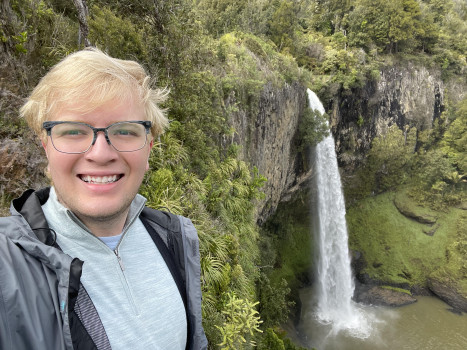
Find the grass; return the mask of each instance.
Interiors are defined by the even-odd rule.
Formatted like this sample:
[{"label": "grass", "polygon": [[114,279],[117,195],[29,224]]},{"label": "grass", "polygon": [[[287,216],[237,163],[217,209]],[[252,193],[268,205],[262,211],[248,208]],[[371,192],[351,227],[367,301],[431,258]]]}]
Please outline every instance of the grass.
[{"label": "grass", "polygon": [[[447,264],[446,253],[449,247],[456,238],[456,225],[458,218],[461,214],[461,210],[453,208],[446,212],[436,212],[438,228],[433,236],[429,236],[422,231],[429,226],[408,218],[398,212],[393,203],[395,192],[389,192],[363,200],[348,210],[347,217],[349,232],[349,241],[350,249],[362,252],[368,265],[363,269],[370,277],[391,285],[425,286],[427,277],[432,273]],[[408,201],[403,205],[414,205]]]}]

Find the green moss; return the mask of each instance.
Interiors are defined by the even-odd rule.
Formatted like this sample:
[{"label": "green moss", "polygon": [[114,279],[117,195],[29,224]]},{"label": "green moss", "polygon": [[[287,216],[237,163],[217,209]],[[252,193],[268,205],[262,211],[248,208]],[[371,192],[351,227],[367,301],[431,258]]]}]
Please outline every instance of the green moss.
[{"label": "green moss", "polygon": [[455,285],[458,292],[467,297],[467,213],[464,211],[459,211],[459,215],[455,218],[453,218],[455,227],[453,234],[454,238],[447,248],[446,251],[446,264],[441,267],[432,273],[430,277],[440,280],[446,280],[450,285]]},{"label": "green moss", "polygon": [[427,207],[423,207],[413,199],[409,197],[406,191],[402,190],[396,193],[394,197],[394,203],[396,207],[403,215],[415,218],[422,222],[436,222],[438,216],[437,212]]},{"label": "green moss", "polygon": [[262,235],[262,239],[269,242],[269,251],[274,251],[274,256],[265,257],[266,250],[263,250],[263,263],[271,267],[267,271],[272,283],[279,283],[283,278],[287,281],[293,295],[297,294],[299,289],[309,278],[313,263],[312,254],[313,249],[312,234],[310,230],[309,207],[305,194],[290,202],[280,204],[274,216],[263,226]]},{"label": "green moss", "polygon": [[394,287],[390,286],[382,286],[381,288],[394,291],[407,294],[410,295],[412,295],[412,293],[408,290],[401,288]]},{"label": "green moss", "polygon": [[437,213],[439,227],[433,236],[429,236],[423,233],[423,229],[428,226],[403,216],[395,207],[393,201],[395,193],[390,192],[363,200],[348,210],[347,219],[349,230],[349,244],[351,249],[362,253],[366,262],[366,266],[361,272],[366,273],[372,278],[391,284],[400,284],[425,286],[427,277],[433,272],[441,267],[446,265],[447,261],[446,253],[451,243],[455,240],[456,224],[462,211],[454,208],[445,213]]}]

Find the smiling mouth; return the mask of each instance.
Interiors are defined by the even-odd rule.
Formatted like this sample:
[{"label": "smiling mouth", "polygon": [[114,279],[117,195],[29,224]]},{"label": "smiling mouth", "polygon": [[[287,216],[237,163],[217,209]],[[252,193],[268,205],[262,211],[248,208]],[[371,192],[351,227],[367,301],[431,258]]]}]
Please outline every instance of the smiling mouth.
[{"label": "smiling mouth", "polygon": [[81,175],[79,176],[81,180],[87,183],[98,184],[107,184],[115,182],[119,180],[123,175],[115,175],[101,176],[97,176]]}]

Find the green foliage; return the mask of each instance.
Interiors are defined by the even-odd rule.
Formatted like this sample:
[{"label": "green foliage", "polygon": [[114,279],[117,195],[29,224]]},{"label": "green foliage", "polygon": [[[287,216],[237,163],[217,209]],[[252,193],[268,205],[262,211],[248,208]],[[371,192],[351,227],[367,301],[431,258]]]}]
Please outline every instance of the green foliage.
[{"label": "green foliage", "polygon": [[266,33],[268,26],[268,21],[275,8],[270,4],[261,0],[243,0],[239,1],[231,0],[199,0],[194,10],[195,16],[205,30],[211,35],[217,38],[227,33],[237,31],[259,35]]},{"label": "green foliage", "polygon": [[225,222],[226,226],[232,228],[236,227],[243,222],[249,222],[253,219],[252,214],[252,210],[254,206],[253,200],[261,198],[262,194],[257,190],[264,183],[265,178],[259,175],[256,170],[252,178],[246,163],[237,160],[233,158],[229,158],[220,164],[216,164],[204,181],[208,189],[207,200],[209,210],[216,216],[223,218],[227,217],[226,212],[232,214],[231,220]]},{"label": "green foliage", "polygon": [[270,327],[276,327],[286,323],[288,319],[290,310],[296,304],[288,299],[291,291],[286,280],[282,279],[278,282],[272,283],[265,273],[261,273],[257,282],[259,302],[259,309],[265,328]]},{"label": "green foliage", "polygon": [[[425,132],[419,132],[406,126],[405,131],[400,131],[396,125],[391,126],[385,134],[374,139],[365,165],[358,171],[357,176],[350,180],[345,187],[346,198],[350,202],[356,199],[362,198],[370,194],[393,190],[405,184],[410,186],[409,192],[418,202],[428,204],[434,208],[444,209],[448,206],[456,205],[466,199],[465,185],[463,181],[464,171],[462,167],[465,162],[465,122],[462,115],[463,107],[461,102],[458,112],[459,117],[447,125],[445,119],[440,119],[437,127]],[[415,152],[417,144],[419,151]]]},{"label": "green foliage", "polygon": [[298,22],[297,12],[298,8],[297,3],[293,1],[282,0],[274,13],[273,13],[269,23],[269,29],[272,41],[275,43],[280,51],[286,48],[292,48],[294,45],[295,33]]},{"label": "green foliage", "polygon": [[15,31],[9,35],[2,34],[2,41],[13,47],[16,58],[14,64],[17,67],[6,74],[17,74],[13,79],[17,79],[21,85],[27,86],[30,80],[31,85],[35,85],[36,81],[41,77],[43,73],[62,58],[64,53],[76,50],[77,24],[62,14],[54,12],[46,0],[31,0],[19,1],[13,0],[11,4],[12,15],[16,20],[3,28]]},{"label": "green foliage", "polygon": [[[259,350],[306,350],[305,348],[294,345],[289,338],[284,338],[284,335],[280,333],[278,334],[271,328],[267,328],[257,348]],[[311,350],[315,350],[314,348]]]},{"label": "green foliage", "polygon": [[27,31],[25,31],[20,33],[18,34],[20,35],[15,35],[12,37],[16,44],[15,43],[15,48],[18,53],[23,53],[23,54],[27,53],[27,49],[25,47],[25,43],[27,42],[27,38],[28,36]]},{"label": "green foliage", "polygon": [[443,136],[441,143],[441,149],[443,153],[447,155],[453,165],[455,166],[461,177],[467,175],[467,97],[465,97],[459,104],[457,108],[456,118],[451,122]]},{"label": "green foliage", "polygon": [[381,0],[376,1],[364,0],[357,0],[354,11],[349,15],[350,45],[363,46],[369,49],[372,44],[376,45],[381,51],[396,52],[404,45],[409,48],[417,47],[419,40],[419,36],[423,33],[421,14],[419,3],[415,0],[398,0],[389,2]]},{"label": "green foliage", "polygon": [[450,206],[457,205],[466,199],[467,195],[465,189],[465,175],[467,168],[466,154],[467,148],[467,140],[466,136],[467,126],[467,105],[465,97],[459,104],[452,114],[444,113],[432,129],[426,132],[422,133],[420,138],[423,149],[417,155],[414,164],[414,169],[411,181],[413,185],[411,190],[412,196],[420,202],[426,202],[434,208],[443,210]]},{"label": "green foliage", "polygon": [[262,227],[260,244],[261,258],[261,272],[258,282],[259,309],[264,321],[264,327],[278,327],[285,323],[289,316],[289,312],[298,300],[298,289],[309,281],[309,275],[312,270],[312,257],[310,253],[312,249],[309,215],[310,209],[306,201],[307,196],[303,194],[287,204],[280,204],[276,212]]},{"label": "green foliage", "polygon": [[254,308],[258,303],[251,303],[247,300],[243,300],[236,297],[234,293],[227,293],[227,298],[224,310],[221,312],[226,316],[226,320],[222,326],[217,326],[221,333],[222,337],[222,341],[219,345],[221,350],[239,350],[247,348],[245,345],[250,345],[254,347],[255,343],[252,339],[255,332],[262,332],[259,328],[261,321],[257,311]]},{"label": "green foliage", "polygon": [[[173,122],[169,131],[161,137],[160,143],[154,146],[149,162],[151,169],[147,174],[140,191],[148,200],[147,205],[190,217],[197,228],[200,239],[201,273],[203,296],[203,313],[206,331],[210,340],[219,343],[225,341],[224,345],[237,344],[250,336],[253,341],[256,327],[253,321],[259,322],[254,300],[255,296],[253,283],[258,274],[255,262],[259,253],[256,247],[256,242],[258,235],[253,216],[255,199],[263,197],[259,190],[265,179],[259,175],[256,170],[250,171],[245,163],[234,158],[227,158],[223,164],[211,163],[208,176],[202,181],[195,173],[188,173],[185,167],[188,161],[188,151],[176,137],[173,131],[181,126],[179,122]],[[228,293],[233,293],[228,301],[220,302],[226,300]],[[245,325],[239,321],[239,317],[246,321]],[[241,241],[242,249],[238,249]],[[223,324],[220,328],[215,326]]]},{"label": "green foliage", "polygon": [[264,336],[261,342],[258,347],[258,350],[285,350],[285,348],[284,343],[274,331],[273,329],[269,328],[266,331]]},{"label": "green foliage", "polygon": [[374,139],[365,167],[361,169],[357,178],[358,183],[353,183],[350,187],[354,186],[357,188],[346,188],[346,194],[350,198],[356,195],[367,195],[373,192],[378,193],[393,189],[407,181],[410,176],[414,159],[415,131],[407,127],[405,133],[398,129],[397,125],[390,126],[386,133],[381,136]]},{"label": "green foliage", "polygon": [[446,250],[446,256],[447,262],[442,266],[431,274],[430,277],[442,281],[447,284],[457,292],[467,298],[467,246],[466,242],[467,238],[467,215],[462,213],[453,219],[455,222],[455,227],[453,227],[453,238]]},{"label": "green foliage", "polygon": [[458,175],[451,163],[444,153],[438,149],[429,151],[421,157],[418,157],[416,167],[417,171],[413,175],[414,186],[411,192],[413,196],[421,202],[427,202],[438,209],[442,209],[447,204],[456,204],[458,200],[456,193],[451,191],[450,182],[458,182]]},{"label": "green foliage", "polygon": [[374,139],[369,155],[369,159],[370,167],[375,170],[371,172],[375,173],[375,186],[377,191],[385,191],[405,182],[410,169],[414,145],[414,130],[411,131],[407,128],[405,133],[412,137],[404,137],[404,133],[395,125],[391,125],[386,134]]},{"label": "green foliage", "polygon": [[[170,87],[171,96],[166,104],[172,121],[170,129],[155,146],[150,158],[150,169],[140,190],[148,199],[148,205],[190,217],[199,231],[201,253],[204,324],[211,346],[250,348],[255,340],[260,348],[294,349],[292,343],[270,329],[284,323],[300,286],[308,282],[312,263],[307,201],[300,199],[278,209],[279,213],[264,225],[261,237],[255,219],[256,202],[263,197],[260,190],[265,180],[251,165],[239,159],[236,150],[243,145],[225,144],[235,133],[228,120],[244,116],[253,129],[261,95],[267,85],[280,89],[287,84],[299,82],[330,98],[338,91],[349,92],[379,78],[380,66],[394,59],[381,54],[394,52],[404,55],[423,52],[426,64],[441,68],[444,78],[463,77],[466,70],[467,32],[466,3],[458,0],[397,0],[392,2],[361,0],[288,1],[174,0],[163,1],[89,0],[90,41],[114,56],[139,60],[153,76],[160,77],[157,85]],[[465,201],[467,103],[465,99],[454,111],[448,110],[429,132],[417,134],[412,128],[403,133],[393,126],[385,136],[375,140],[366,165],[355,178],[353,198],[395,189],[405,184],[415,200],[447,210],[434,239],[420,233],[420,225],[405,220],[386,202],[360,202],[350,213],[354,247],[368,252],[368,274],[396,283],[423,283],[424,276],[443,259],[441,249],[446,249],[451,271],[465,278],[465,236],[461,228],[466,223],[450,212],[448,206]],[[15,117],[22,99],[53,64],[77,49],[78,29],[77,14],[72,2],[64,0],[11,0],[11,16],[1,25],[0,40],[6,53],[1,69],[2,87],[15,93],[16,98],[1,96],[0,137],[24,138],[25,125]],[[307,110],[301,120],[298,150],[317,142],[324,133],[324,123]],[[430,253],[434,260],[423,260],[423,256],[409,257],[409,248]],[[257,330],[260,323],[256,306],[263,320],[262,328],[268,328],[264,337]],[[1,199],[5,203],[12,195],[5,191]],[[450,231],[462,232],[451,242]],[[366,117],[362,115],[357,124],[365,127]],[[21,179],[28,177],[18,168]],[[381,246],[390,247],[381,255]],[[414,154],[415,142],[420,146]],[[381,259],[383,268],[376,268]]]},{"label": "green foliage", "polygon": [[300,120],[299,125],[299,129],[300,139],[299,143],[298,150],[302,150],[308,146],[314,146],[320,142],[323,138],[329,135],[329,128],[327,122],[328,117],[326,114],[322,115],[319,111],[307,108],[304,112]]},{"label": "green foliage", "polygon": [[90,12],[89,25],[90,31],[89,38],[93,45],[105,51],[114,57],[131,58],[143,62],[147,61],[147,49],[143,43],[143,33],[132,21],[119,17],[110,8],[100,8],[94,5]]}]

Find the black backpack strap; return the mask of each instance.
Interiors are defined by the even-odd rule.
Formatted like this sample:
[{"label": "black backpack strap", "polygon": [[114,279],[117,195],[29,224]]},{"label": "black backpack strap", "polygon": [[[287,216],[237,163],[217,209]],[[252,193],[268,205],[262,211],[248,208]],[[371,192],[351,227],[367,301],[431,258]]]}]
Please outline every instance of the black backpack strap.
[{"label": "black backpack strap", "polygon": [[[163,258],[173,277],[182,298],[186,310],[188,310],[185,283],[184,279],[181,273],[182,268],[180,265],[180,259],[177,259],[175,249],[169,250],[169,247],[173,246],[172,242],[174,233],[177,231],[177,223],[178,225],[178,232],[180,232],[180,225],[178,217],[174,214],[151,210],[151,214],[157,213],[157,216],[152,215],[149,216],[147,211],[144,209],[140,216],[142,222],[155,244]],[[149,222],[152,222],[167,230],[167,242],[165,242],[154,226]]]}]

